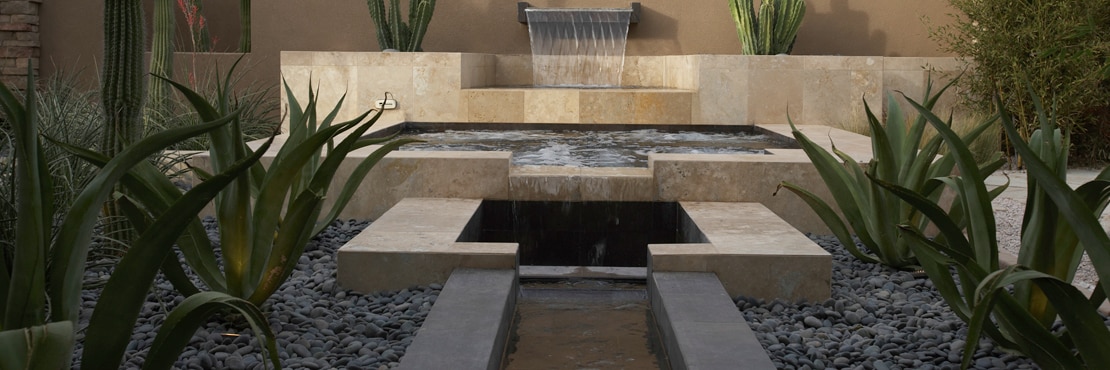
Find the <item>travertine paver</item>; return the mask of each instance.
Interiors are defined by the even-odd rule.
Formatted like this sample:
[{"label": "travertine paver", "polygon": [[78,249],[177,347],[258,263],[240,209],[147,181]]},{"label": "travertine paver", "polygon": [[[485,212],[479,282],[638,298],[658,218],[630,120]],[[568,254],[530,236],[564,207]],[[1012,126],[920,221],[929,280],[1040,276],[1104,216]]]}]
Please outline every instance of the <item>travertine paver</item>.
[{"label": "travertine paver", "polygon": [[831,255],[759,203],[691,202],[680,202],[686,220],[679,221],[693,223],[681,229],[696,230],[702,235],[686,236],[702,243],[696,244],[662,244],[649,246],[649,268],[654,272],[713,272],[718,276],[728,293],[733,297],[741,295],[766,299],[805,300],[818,303],[830,297]]},{"label": "travertine paver", "polygon": [[361,233],[338,250],[338,283],[345,288],[366,292],[402,289],[414,285],[445,282],[455,268],[462,267],[505,269],[515,270],[517,263],[517,243],[456,243],[482,202],[477,199],[417,198],[406,198],[393,207]]}]

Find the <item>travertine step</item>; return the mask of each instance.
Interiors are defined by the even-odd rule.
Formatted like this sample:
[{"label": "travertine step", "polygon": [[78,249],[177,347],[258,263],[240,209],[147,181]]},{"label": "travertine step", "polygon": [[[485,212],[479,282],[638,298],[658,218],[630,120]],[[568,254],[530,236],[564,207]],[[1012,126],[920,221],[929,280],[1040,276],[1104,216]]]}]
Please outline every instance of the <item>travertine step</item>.
[{"label": "travertine step", "polygon": [[460,92],[460,103],[465,109],[467,122],[549,123],[674,124],[690,124],[692,120],[692,107],[696,90],[664,88],[612,88],[582,89],[515,87],[464,88]]}]

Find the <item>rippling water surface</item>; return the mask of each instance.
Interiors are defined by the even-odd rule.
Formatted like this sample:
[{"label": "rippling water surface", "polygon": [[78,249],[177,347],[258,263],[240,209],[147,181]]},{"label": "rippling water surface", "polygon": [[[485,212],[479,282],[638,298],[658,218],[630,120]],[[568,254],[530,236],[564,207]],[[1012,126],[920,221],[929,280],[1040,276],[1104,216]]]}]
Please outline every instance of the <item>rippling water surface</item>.
[{"label": "rippling water surface", "polygon": [[743,133],[666,132],[653,129],[624,131],[486,130],[452,130],[408,134],[403,136],[421,139],[426,142],[404,145],[401,150],[476,151],[512,151],[513,165],[530,165],[592,167],[646,167],[648,153],[735,154],[767,154],[767,149],[776,146],[766,135]]}]

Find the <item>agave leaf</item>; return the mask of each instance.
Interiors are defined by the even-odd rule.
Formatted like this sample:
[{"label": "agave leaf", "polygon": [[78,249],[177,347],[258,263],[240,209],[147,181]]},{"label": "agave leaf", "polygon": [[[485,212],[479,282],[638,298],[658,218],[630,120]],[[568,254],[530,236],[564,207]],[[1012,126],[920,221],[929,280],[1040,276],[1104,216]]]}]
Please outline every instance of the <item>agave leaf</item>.
[{"label": "agave leaf", "polygon": [[[884,134],[889,140],[889,148],[896,158],[897,162],[893,164],[893,168],[905,170],[907,168],[906,163],[912,161],[917,152],[918,140],[908,135],[903,113],[892,93],[888,92],[885,96],[887,110],[886,115],[887,117],[884,129]],[[877,127],[883,127],[882,123],[873,113],[865,98],[864,100],[865,110],[869,124],[873,130]],[[901,174],[898,174],[899,177],[905,177]]]},{"label": "agave leaf", "polygon": [[170,369],[196,330],[205,324],[212,315],[228,309],[236,311],[243,316],[250,325],[259,341],[266,349],[270,363],[277,369],[281,368],[273,333],[265,316],[260,310],[249,302],[220,292],[202,292],[187,298],[170,312],[158,333],[146,358],[143,369]]},{"label": "agave leaf", "polygon": [[953,259],[939,252],[942,245],[931,240],[922,235],[919,230],[908,227],[901,228],[902,235],[908,238],[908,244],[913,251],[923,269],[954,313],[964,321],[969,321],[973,314],[970,306],[964,301],[959,289],[949,270],[949,266],[955,263]]},{"label": "agave leaf", "polygon": [[321,203],[323,195],[306,188],[291,204],[287,213],[285,222],[295,226],[284,228],[277,234],[273,241],[273,245],[265,265],[265,269],[258,275],[259,279],[247,300],[256,305],[260,305],[268,299],[286,279],[292,271],[298,261],[297,257],[301,255],[306,244],[312,236],[312,228],[303,226],[312,224],[320,212]]},{"label": "agave leaf", "polygon": [[[1088,368],[1097,369],[1110,367],[1110,331],[1099,314],[1084,304],[1087,299],[1081,292],[1069,283],[1047,274],[1037,271],[1022,268],[1022,270],[1003,277],[999,283],[1000,287],[1017,283],[1023,280],[1031,280],[1044,292],[1058,313],[1060,319],[1068,329],[1067,332]],[[1000,294],[1006,292],[1002,287],[995,291]]]},{"label": "agave leaf", "polygon": [[974,247],[977,261],[987,270],[993,271],[997,269],[998,263],[996,237],[996,227],[993,212],[987,192],[983,185],[986,175],[979,172],[979,168],[966,145],[952,145],[961,139],[945,122],[924,107],[910,99],[906,100],[918,111],[919,115],[925,118],[949,144],[949,150],[954,159],[962,177],[965,181],[960,182],[964,185],[961,194],[964,199],[969,224],[968,231],[971,238],[970,245]]},{"label": "agave leaf", "polygon": [[857,205],[861,203],[862,196],[859,190],[850,184],[854,184],[853,178],[845,168],[843,164],[799,131],[794,126],[792,121],[788,120],[791,126],[793,135],[810,159],[829,190],[844,217],[857,233],[866,232],[866,228],[862,221],[863,215]]},{"label": "agave leaf", "polygon": [[[291,191],[296,191],[295,195],[302,193],[293,184],[297,176],[326,142],[330,141],[336,133],[358,122],[356,119],[339,125],[335,125],[319,131],[299,143],[286,142],[285,146],[294,148],[276,157],[271,165],[261,186],[256,202],[252,223],[253,242],[249,253],[234,258],[249,258],[251,261],[243,261],[239,263],[249,263],[250,270],[244,279],[248,279],[243,293],[247,297],[258,283],[266,266],[265,262],[271,254],[270,249],[275,237],[279,232],[278,227],[281,222],[282,210]],[[226,257],[225,262],[233,262]]]},{"label": "agave leaf", "polygon": [[[236,163],[227,170],[196,186],[187,192],[150,226],[150,230],[143,234],[120,261],[101,294],[100,302],[111,302],[111,306],[98,304],[93,313],[86,336],[98,340],[86,342],[82,362],[82,368],[99,369],[109,369],[118,368],[143,301],[161,263],[172,250],[172,244],[190,223],[198,212],[226,186],[257,162],[264,150],[259,152]],[[262,146],[266,149],[272,142],[272,138]]]},{"label": "agave leaf", "polygon": [[[1110,239],[1099,224],[1092,211],[1074,191],[1051,171],[1047,164],[1040,160],[1022,140],[1013,125],[1009,113],[1002,111],[1002,125],[1007,136],[1013,144],[1015,150],[1023,159],[1027,167],[1029,176],[1034,177],[1044,191],[1058,207],[1061,215],[1072,227],[1095,267],[1100,281],[1110,281],[1110,258]],[[1103,285],[1103,294],[1110,292],[1110,287]]]},{"label": "agave leaf", "polygon": [[[404,139],[390,142],[373,152],[355,168],[337,197],[332,208],[325,217],[318,221],[312,234],[315,235],[322,231],[330,222],[335,220],[349,202],[355,191],[362,183],[369,171],[383,158],[389,153],[401,146],[410,143],[420,141],[413,139]],[[327,223],[322,221],[327,219]]]},{"label": "agave leaf", "polygon": [[[39,140],[38,124],[33,72],[29,66],[26,106],[20,103],[6,85],[0,84],[0,100],[6,119],[10,122],[14,137],[16,193],[18,216],[15,227],[16,237],[10,275],[4,276],[8,284],[0,291],[3,304],[0,308],[0,329],[29,327],[43,324],[46,308],[48,245],[51,239],[52,218],[54,213],[54,191],[51,178]],[[79,271],[72,271],[68,277],[79,281],[84,272],[82,264]],[[53,301],[59,304],[76,301]],[[65,254],[54,258],[72,257]]]},{"label": "agave leaf", "polygon": [[891,132],[901,134],[903,129],[894,129],[900,125],[888,123],[886,130],[873,113],[865,100],[865,109],[871,133],[872,150],[876,161],[872,161],[872,165],[877,164],[877,168],[870,168],[874,166],[869,166],[869,171],[874,171],[878,178],[891,181],[897,177],[898,173],[897,169],[902,165],[902,159],[898,157],[895,153],[900,151],[904,135],[893,137],[887,135],[887,130],[891,130]]},{"label": "agave leaf", "polygon": [[[142,162],[133,167],[131,171],[121,179],[121,183],[128,189],[129,194],[150,210],[150,214],[162,214],[182,193],[158,168],[147,162]],[[206,231],[200,221],[196,219],[188,228],[186,233],[181,236],[177,243],[190,266],[196,266],[195,271],[206,285],[218,290],[224,290],[226,285],[220,272],[211,243]],[[103,167],[110,159],[103,154],[47,138],[68,152],[98,167]],[[191,281],[174,271],[167,271],[167,277],[179,292],[189,296],[199,291]],[[174,261],[173,265],[179,270],[182,267]],[[208,174],[202,178],[208,178],[212,176]]]},{"label": "agave leaf", "polygon": [[[1020,271],[1020,266],[1013,266],[987,275],[973,293],[974,298],[977,302],[976,313],[978,320],[973,319],[969,324],[968,342],[977,341],[981,331],[993,329],[994,325],[989,323],[990,311],[994,310],[1000,332],[1005,333],[1005,338],[1011,338],[1016,341],[1007,345],[1015,345],[1045,368],[1068,369],[1076,369],[1084,367],[1079,361],[1071,355],[1071,351],[1046,329],[1010,296],[1005,287],[1021,280],[1021,276],[1033,271]],[[965,349],[964,363],[970,363],[974,349]],[[997,341],[1000,337],[993,337]]]},{"label": "agave leaf", "polygon": [[82,278],[92,231],[92,222],[100,211],[100,206],[105,202],[112,191],[113,186],[136,164],[145,161],[147,157],[178,141],[212,130],[226,123],[230,120],[226,117],[211,122],[171,129],[157,133],[127,147],[115,157],[93,178],[71,206],[71,210],[61,224],[60,230],[53,248],[55,252],[49,288],[52,305],[51,315],[52,321],[76,320]]},{"label": "agave leaf", "polygon": [[879,263],[880,261],[876,256],[862,252],[857,246],[848,229],[841,220],[839,215],[826,203],[819,197],[812,193],[796,185],[786,182],[781,182],[777,188],[786,188],[797,195],[811,207],[833,233],[844,247],[856,258],[869,263]]},{"label": "agave leaf", "polygon": [[0,331],[0,348],[4,349],[4,356],[0,356],[0,369],[52,370],[68,368],[75,341],[73,323],[69,321],[60,321],[29,327]]}]

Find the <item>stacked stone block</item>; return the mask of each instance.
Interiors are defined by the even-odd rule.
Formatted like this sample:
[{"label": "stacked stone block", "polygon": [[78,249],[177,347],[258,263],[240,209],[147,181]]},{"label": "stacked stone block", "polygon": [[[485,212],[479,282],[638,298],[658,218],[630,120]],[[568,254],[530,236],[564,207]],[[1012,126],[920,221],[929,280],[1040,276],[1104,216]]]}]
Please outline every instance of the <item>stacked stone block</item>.
[{"label": "stacked stone block", "polygon": [[39,11],[43,0],[0,0],[0,81],[10,87],[22,90],[26,88],[26,78],[28,63],[38,75],[40,51],[39,24]]}]

